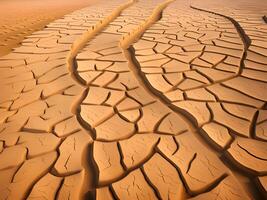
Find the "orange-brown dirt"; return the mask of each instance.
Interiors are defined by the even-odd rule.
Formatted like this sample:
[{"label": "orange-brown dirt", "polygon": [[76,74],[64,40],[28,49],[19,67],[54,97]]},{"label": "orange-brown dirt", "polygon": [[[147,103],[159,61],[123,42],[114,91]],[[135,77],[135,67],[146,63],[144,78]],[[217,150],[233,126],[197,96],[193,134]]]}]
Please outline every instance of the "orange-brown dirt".
[{"label": "orange-brown dirt", "polygon": [[10,53],[0,58],[0,199],[42,199],[151,200],[229,200],[263,200],[267,198],[267,27],[265,20],[267,5],[257,0],[252,2],[243,0],[230,1],[194,0],[109,0],[96,3],[90,6],[76,11],[50,23],[43,29],[28,36]]},{"label": "orange-brown dirt", "polygon": [[24,37],[38,30],[43,29],[45,25],[52,21],[61,17],[70,12],[86,6],[93,5],[97,0],[38,0],[0,0],[0,56],[6,55],[11,51],[13,47],[19,46]]}]

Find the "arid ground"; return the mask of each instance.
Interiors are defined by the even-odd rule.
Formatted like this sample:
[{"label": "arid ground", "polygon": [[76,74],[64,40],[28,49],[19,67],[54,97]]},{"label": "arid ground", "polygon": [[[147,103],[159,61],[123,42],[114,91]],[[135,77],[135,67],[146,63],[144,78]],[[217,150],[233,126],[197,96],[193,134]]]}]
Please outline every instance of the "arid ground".
[{"label": "arid ground", "polygon": [[[51,200],[57,199],[64,200],[92,199],[101,200],[171,200],[263,200],[267,198],[267,3],[259,0],[217,0],[115,0],[99,1],[70,13],[75,7],[66,8],[62,13],[67,12],[65,16],[51,22],[41,30],[33,32],[29,24],[25,25],[26,38],[9,53],[0,58],[0,199],[20,200],[24,199]],[[37,11],[30,17],[37,20],[42,18]],[[1,26],[3,37],[8,36],[5,26]],[[51,20],[59,15],[52,15]]]},{"label": "arid ground", "polygon": [[19,46],[21,41],[27,36],[36,31],[41,30],[50,22],[63,16],[73,11],[86,6],[92,5],[98,0],[0,0],[0,56],[5,55],[12,51],[12,48]]}]

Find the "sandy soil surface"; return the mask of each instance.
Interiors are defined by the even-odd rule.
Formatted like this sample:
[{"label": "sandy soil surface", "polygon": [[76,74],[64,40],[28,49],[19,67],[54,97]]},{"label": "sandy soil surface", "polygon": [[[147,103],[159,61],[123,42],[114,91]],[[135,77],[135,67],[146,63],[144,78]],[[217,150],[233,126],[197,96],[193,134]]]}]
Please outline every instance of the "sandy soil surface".
[{"label": "sandy soil surface", "polygon": [[0,56],[5,55],[10,52],[12,48],[18,46],[25,36],[29,35],[35,31],[43,29],[45,25],[54,20],[61,17],[66,14],[83,7],[94,4],[95,0],[31,0],[0,0]]},{"label": "sandy soil surface", "polygon": [[0,199],[50,199],[69,200],[85,199],[108,200],[219,200],[262,200],[267,198],[267,24],[263,17],[267,12],[267,5],[256,1],[234,0],[222,0],[215,3],[211,0],[138,0],[109,0],[74,12],[50,23],[43,29],[28,36],[10,53],[0,58]]}]

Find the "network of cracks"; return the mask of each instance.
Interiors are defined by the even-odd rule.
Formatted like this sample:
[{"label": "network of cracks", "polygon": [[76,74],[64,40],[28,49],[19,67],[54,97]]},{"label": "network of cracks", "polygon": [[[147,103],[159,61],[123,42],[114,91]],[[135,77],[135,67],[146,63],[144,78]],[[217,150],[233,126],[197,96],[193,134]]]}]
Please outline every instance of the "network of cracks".
[{"label": "network of cracks", "polygon": [[204,200],[209,199],[265,199],[267,188],[267,37],[266,13],[267,8],[258,8],[254,11],[245,7],[237,9],[233,6],[212,6],[208,2],[176,0],[110,0],[79,10],[49,24],[44,30],[36,32],[23,41],[22,45],[0,59],[0,199],[92,199],[103,200],[120,199],[124,200],[149,199],[175,200],[180,199]]}]

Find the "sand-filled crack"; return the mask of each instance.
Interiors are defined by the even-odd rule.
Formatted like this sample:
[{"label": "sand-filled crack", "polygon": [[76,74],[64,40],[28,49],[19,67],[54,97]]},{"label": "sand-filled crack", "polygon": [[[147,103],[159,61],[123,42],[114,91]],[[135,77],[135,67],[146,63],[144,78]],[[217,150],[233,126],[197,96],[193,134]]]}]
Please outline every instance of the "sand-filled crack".
[{"label": "sand-filled crack", "polygon": [[244,47],[242,56],[240,60],[239,70],[237,74],[238,77],[243,71],[244,66],[245,68],[244,60],[246,59],[247,55],[247,51],[249,48],[251,44],[251,40],[242,27],[235,19],[229,16],[224,15],[216,12],[211,11],[191,5],[190,7],[197,10],[210,13],[217,15],[218,15],[227,19],[234,25],[243,43]]},{"label": "sand-filled crack", "polygon": [[[245,133],[255,139],[255,128],[258,115],[258,111],[255,109],[250,118],[246,117],[242,119],[242,116],[230,111],[230,107],[225,103],[221,104],[209,103],[215,101],[221,102],[221,96],[213,90],[209,90],[215,85],[222,84],[225,88],[229,88],[229,92],[234,89],[237,95],[241,91],[235,89],[234,86],[230,87],[227,83],[236,81],[243,74],[243,69],[246,70],[247,64],[246,64],[248,55],[251,48],[251,41],[250,37],[235,19],[215,12],[208,11],[208,13],[215,14],[225,18],[233,24],[243,44],[236,46],[225,43],[231,49],[244,49],[238,55],[237,64],[240,68],[230,77],[222,78],[218,81],[211,81],[209,73],[216,70],[208,70],[207,67],[217,68],[221,61],[226,63],[226,58],[216,61],[216,57],[214,58],[215,62],[205,54],[220,53],[216,48],[211,49],[211,45],[218,46],[219,48],[223,47],[223,43],[219,44],[215,39],[212,43],[205,42],[205,43],[194,37],[190,38],[192,41],[191,48],[189,44],[182,47],[183,43],[176,44],[170,39],[175,39],[170,37],[167,32],[170,34],[175,34],[175,32],[164,26],[170,17],[163,18],[162,23],[157,23],[157,26],[152,26],[152,28],[145,32],[141,39],[140,46],[136,43],[131,51],[133,59],[138,70],[138,74],[141,78],[144,85],[149,85],[150,90],[164,100],[166,105],[172,104],[174,109],[181,113],[186,114],[193,123],[200,127],[209,127],[210,121],[214,121],[222,126],[218,132],[222,135],[221,131],[227,126],[234,129],[239,133]],[[175,45],[177,54],[190,54],[190,47],[192,52],[202,50],[197,47],[197,43],[203,44],[202,53],[194,58],[187,61],[183,56],[171,54],[171,44]],[[199,86],[190,88],[190,82],[188,81],[189,88],[179,87],[183,82],[178,82],[178,84],[173,84],[174,77],[180,78],[181,75],[184,76],[184,80],[189,77],[191,81],[199,81]],[[225,143],[225,148],[229,148],[231,152],[231,143],[235,137],[234,135],[227,133],[229,136]],[[246,123],[248,128],[241,130],[236,130],[238,123]],[[225,122],[226,116],[224,113],[219,114],[218,110],[221,110],[229,115],[229,121],[231,117],[235,122]],[[157,64],[148,57],[162,59],[162,64]],[[184,66],[187,62],[189,64],[187,69],[178,70],[179,64]],[[147,43],[154,52],[149,52],[149,48],[145,48],[141,43]],[[205,139],[212,140],[204,136],[212,130],[204,131],[200,129],[203,135]],[[203,93],[195,94],[193,92],[201,89],[204,88]],[[224,120],[220,121],[219,115],[223,116]],[[207,82],[203,81],[203,77],[208,78]],[[156,33],[162,33],[162,36],[156,36]],[[177,68],[169,68],[174,66],[176,61]],[[163,50],[156,47],[162,45]],[[237,165],[242,169],[235,161],[231,163]],[[189,76],[189,71],[192,71],[192,75]],[[226,38],[224,38],[222,41],[227,42]],[[215,97],[214,100],[207,96]],[[176,39],[180,37],[181,36],[177,34]],[[237,44],[237,40],[232,44]],[[175,62],[171,66],[170,62]],[[166,86],[171,88],[166,90]],[[233,160],[230,155],[229,160]],[[231,164],[228,166],[233,169]],[[203,70],[202,66],[207,68]],[[249,96],[251,97],[255,99],[255,96]],[[189,93],[191,89],[193,93]],[[246,168],[242,168],[246,172]],[[196,70],[193,75],[193,70]],[[244,95],[248,93],[245,91]],[[197,10],[204,11],[202,9]],[[199,59],[196,63],[196,59]],[[193,40],[195,40],[195,45]],[[174,59],[170,61],[167,60]],[[219,74],[219,69],[217,69]]]},{"label": "sand-filled crack", "polygon": [[124,199],[242,199],[264,199],[264,188],[266,184],[266,98],[264,92],[266,88],[266,68],[265,23],[261,17],[266,13],[263,6],[256,12],[250,7],[233,8],[238,1],[227,4],[220,2],[223,6],[218,7],[206,0],[199,4],[194,0],[194,4],[210,12],[193,9],[187,1],[151,0],[128,1],[124,0],[112,0],[80,10],[50,24],[44,29],[27,38],[14,52],[0,59],[0,89],[5,92],[0,94],[0,199],[31,199],[35,198],[54,199],[95,199],[99,200]]},{"label": "sand-filled crack", "polygon": [[99,33],[110,23],[117,17],[119,16],[122,11],[137,1],[135,0],[129,0],[129,1],[121,5],[114,10],[113,9],[112,13],[105,18],[101,20],[95,25],[89,28],[92,30],[89,30],[83,33],[83,35],[78,38],[73,43],[71,47],[71,51],[69,53],[67,57],[67,61],[68,67],[71,73],[72,73],[72,77],[78,82],[77,83],[81,84],[81,81],[77,80],[76,80],[77,74],[75,74],[76,72],[74,59],[77,55],[80,50],[84,47],[87,42]]},{"label": "sand-filled crack", "polygon": [[[112,149],[117,156],[111,159],[111,154],[106,150],[102,152],[101,148],[96,147],[94,158],[99,170],[99,186],[105,187],[112,183],[112,189],[110,189],[112,196],[125,195],[122,191],[118,191],[117,185],[131,177],[135,173],[139,174],[137,169],[150,160],[143,159],[136,167],[132,168],[135,171],[129,170],[124,171],[127,164],[122,160],[125,159],[125,151],[120,144],[119,149],[115,148],[114,140],[123,143],[136,139],[138,133],[153,131],[158,134],[158,129],[163,129],[163,135],[165,131],[162,127],[166,120],[173,117],[176,118],[181,116],[179,112],[170,114],[173,111],[167,111],[165,103],[160,103],[164,100],[150,91],[154,88],[147,88],[150,84],[140,77],[132,59],[132,55],[126,49],[124,53],[129,62],[128,66],[134,74],[134,78],[127,72],[122,55],[114,43],[120,39],[114,34],[114,36],[109,35],[110,39],[106,38],[106,32],[120,34],[121,24],[117,30],[112,27],[119,23],[119,18],[118,22],[114,21],[104,32],[100,34],[85,46],[84,50],[76,57],[79,75],[86,81],[89,87],[89,92],[86,98],[82,104],[82,109],[80,115],[81,119],[95,125],[93,126],[96,136],[97,143],[101,144],[103,149]],[[123,102],[128,102],[129,115],[136,108],[140,108],[140,97],[127,100],[123,98],[114,104],[106,103],[111,98],[115,97],[112,90],[115,90],[123,96],[124,90],[129,96],[134,97],[128,93],[138,88],[136,82],[140,84],[142,89],[158,102],[158,107],[162,107],[162,111],[166,109],[159,118],[158,122],[154,122],[154,127],[146,123],[146,109],[141,109],[142,113],[141,118],[135,122],[135,130],[132,132],[131,118],[126,117],[118,118],[118,112]],[[187,170],[192,168],[185,166],[181,166],[174,161],[180,170],[178,170],[180,176],[184,177],[185,183],[188,195],[196,195],[211,191],[223,182],[229,172],[222,173],[208,183],[200,181],[195,176],[193,170]],[[150,27],[156,19],[160,19],[161,12],[165,5],[171,3],[167,1],[157,7],[149,18],[132,32],[126,34],[121,41],[120,45],[127,48],[137,37],[142,35],[146,28]],[[93,62],[94,68],[85,71],[86,67],[79,68],[80,64]],[[94,107],[102,110],[103,113],[107,112],[107,117],[99,116],[98,111],[93,110]],[[111,58],[115,63],[102,68],[101,62],[109,62]],[[170,130],[174,132],[172,122],[165,124],[165,129],[171,126]],[[111,106],[116,107],[117,113],[115,112],[110,118]],[[172,155],[175,156],[181,152],[176,148]],[[116,129],[115,125],[124,129],[124,133],[120,136],[122,130]],[[153,189],[154,185],[149,182],[148,185],[150,185],[158,197],[159,193]],[[94,76],[93,71],[103,71],[98,75]],[[144,107],[149,107],[153,110],[153,103]],[[193,182],[198,182],[199,186],[195,188]],[[93,92],[89,93],[93,88],[100,88]],[[152,111],[154,116],[159,111]],[[189,134],[183,130],[182,135]],[[97,193],[101,194],[102,189],[99,189]],[[121,77],[127,74],[127,79]],[[202,160],[202,155],[196,158]],[[207,167],[208,172],[213,169]],[[149,181],[148,177],[145,176],[145,180]],[[109,126],[115,127],[113,131]],[[133,105],[136,99],[137,105]],[[181,124],[186,123],[182,119]],[[98,47],[102,43],[103,47]],[[117,64],[121,67],[117,69]],[[115,75],[116,71],[120,75]],[[83,113],[83,109],[88,110]],[[111,171],[116,172],[111,175]],[[201,184],[206,185],[201,188]],[[103,54],[104,51],[109,53]],[[103,44],[100,40],[104,40]],[[89,112],[91,115],[85,114]],[[132,162],[136,161],[132,158]],[[102,76],[107,78],[101,78]]]}]

